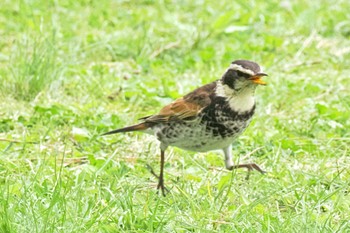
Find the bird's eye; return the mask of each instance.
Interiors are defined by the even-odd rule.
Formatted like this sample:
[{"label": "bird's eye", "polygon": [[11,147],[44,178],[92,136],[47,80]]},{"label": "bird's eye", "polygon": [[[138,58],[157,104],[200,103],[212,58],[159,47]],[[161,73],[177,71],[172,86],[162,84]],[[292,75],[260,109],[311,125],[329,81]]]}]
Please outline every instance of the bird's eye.
[{"label": "bird's eye", "polygon": [[236,71],[238,76],[240,77],[249,78],[250,76],[251,75],[242,72],[238,70]]}]

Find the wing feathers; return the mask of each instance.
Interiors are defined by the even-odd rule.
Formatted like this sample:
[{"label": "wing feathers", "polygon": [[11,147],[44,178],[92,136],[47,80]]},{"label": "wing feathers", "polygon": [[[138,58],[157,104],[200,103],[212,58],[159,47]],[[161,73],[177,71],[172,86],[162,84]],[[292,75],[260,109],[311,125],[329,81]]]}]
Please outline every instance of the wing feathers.
[{"label": "wing feathers", "polygon": [[196,116],[206,107],[210,105],[211,101],[210,96],[215,92],[216,82],[213,82],[195,90],[182,98],[180,98],[171,103],[160,110],[159,114],[144,118],[145,122],[161,123],[163,122],[183,120],[189,120]]}]

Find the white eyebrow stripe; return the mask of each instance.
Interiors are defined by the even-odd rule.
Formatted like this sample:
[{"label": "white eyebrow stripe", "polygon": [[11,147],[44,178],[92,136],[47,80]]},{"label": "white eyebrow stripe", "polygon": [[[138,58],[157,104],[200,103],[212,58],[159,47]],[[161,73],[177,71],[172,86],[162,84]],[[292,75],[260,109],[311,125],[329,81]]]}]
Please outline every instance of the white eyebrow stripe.
[{"label": "white eyebrow stripe", "polygon": [[248,69],[246,69],[239,65],[235,64],[231,64],[229,68],[227,69],[237,70],[242,72],[253,76],[254,74],[254,72]]}]

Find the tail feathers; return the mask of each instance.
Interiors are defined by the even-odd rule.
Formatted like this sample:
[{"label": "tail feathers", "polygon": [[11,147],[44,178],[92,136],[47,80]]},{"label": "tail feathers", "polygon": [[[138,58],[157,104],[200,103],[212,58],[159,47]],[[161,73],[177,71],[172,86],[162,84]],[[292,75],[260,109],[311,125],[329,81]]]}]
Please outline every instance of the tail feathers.
[{"label": "tail feathers", "polygon": [[149,128],[149,125],[145,122],[138,124],[122,128],[110,131],[101,135],[101,136],[113,134],[124,132],[141,131],[146,129]]}]

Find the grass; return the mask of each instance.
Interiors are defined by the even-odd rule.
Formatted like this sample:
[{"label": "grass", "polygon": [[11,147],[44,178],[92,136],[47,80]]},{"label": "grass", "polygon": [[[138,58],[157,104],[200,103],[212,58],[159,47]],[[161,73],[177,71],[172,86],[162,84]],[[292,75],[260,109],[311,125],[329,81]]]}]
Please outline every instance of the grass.
[{"label": "grass", "polygon": [[[350,232],[349,166],[350,116],[349,74],[350,44],[349,1],[234,1],[112,1],[2,1],[0,12],[0,141],[0,232]],[[220,152],[196,153],[170,148],[166,157],[166,186],[172,190],[167,197],[159,197],[155,192],[156,181],[145,166],[149,163],[158,171],[159,161],[158,143],[153,137],[137,133],[103,137],[98,135],[108,130],[137,122],[137,118],[157,112],[163,105],[201,85],[218,79],[230,62],[241,58],[257,61],[270,76],[266,79],[270,85],[257,89],[258,108],[254,120],[249,128],[233,146],[237,161],[254,161],[268,171],[268,175],[252,174],[248,183],[244,180],[246,171],[226,172]]]}]

